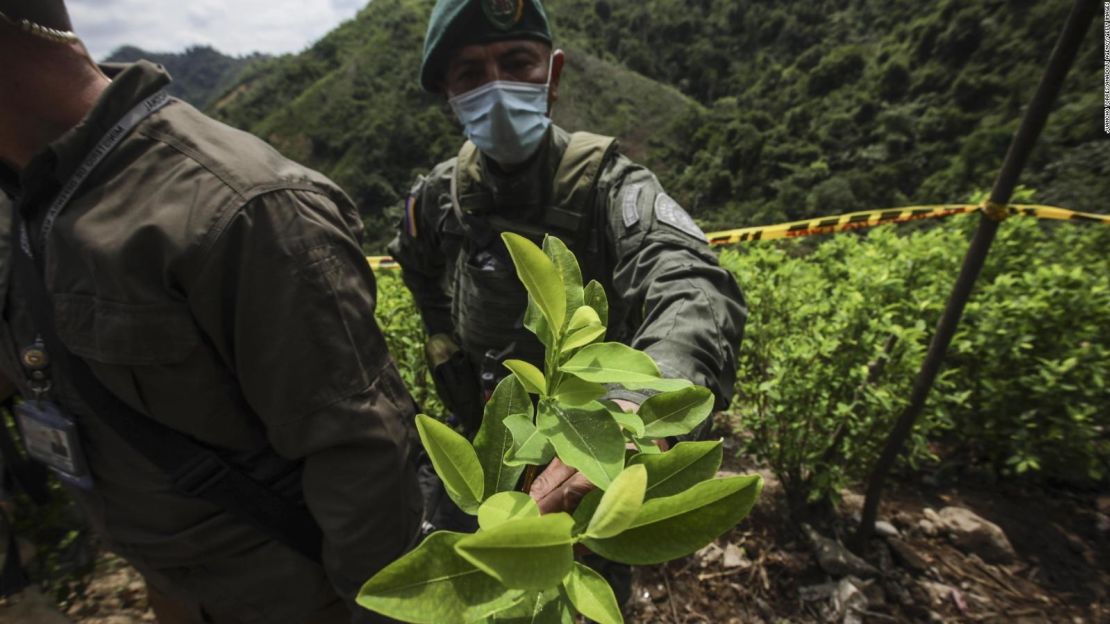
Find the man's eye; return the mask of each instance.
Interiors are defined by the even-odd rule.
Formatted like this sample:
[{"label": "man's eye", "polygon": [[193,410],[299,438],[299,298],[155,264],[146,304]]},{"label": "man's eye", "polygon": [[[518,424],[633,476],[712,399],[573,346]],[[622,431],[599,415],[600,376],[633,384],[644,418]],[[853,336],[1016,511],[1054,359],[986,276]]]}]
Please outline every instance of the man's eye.
[{"label": "man's eye", "polygon": [[458,73],[453,77],[453,82],[462,85],[473,85],[479,83],[482,77],[481,72],[471,70]]},{"label": "man's eye", "polygon": [[509,62],[503,65],[502,71],[507,75],[519,79],[523,79],[529,77],[535,68],[533,63],[525,61],[516,61],[514,62]]}]

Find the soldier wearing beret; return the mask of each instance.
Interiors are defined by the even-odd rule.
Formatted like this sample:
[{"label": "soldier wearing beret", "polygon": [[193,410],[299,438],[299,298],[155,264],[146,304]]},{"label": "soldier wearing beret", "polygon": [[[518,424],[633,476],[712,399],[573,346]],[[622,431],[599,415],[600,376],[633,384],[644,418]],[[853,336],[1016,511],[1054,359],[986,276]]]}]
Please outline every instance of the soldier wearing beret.
[{"label": "soldier wearing beret", "polygon": [[[427,351],[442,398],[468,429],[477,428],[483,396],[504,372],[500,363],[512,357],[543,366],[542,345],[523,325],[527,296],[498,233],[512,231],[540,242],[546,233],[560,237],[578,256],[585,280],[596,279],[604,286],[610,303],[608,339],[623,342],[651,354],[665,376],[685,378],[714,390],[718,409],[727,406],[733,391],[737,354],[746,314],[743,298],[732,276],[719,265],[702,232],[649,170],[622,156],[613,138],[583,132],[569,133],[551,123],[549,114],[558,97],[565,54],[553,47],[548,19],[539,0],[438,0],[427,29],[420,80],[424,89],[444,95],[468,137],[456,157],[437,165],[412,187],[398,235],[390,248],[419,307],[429,338]],[[585,478],[556,460],[536,479],[530,491],[544,512],[571,509],[591,486]],[[645,396],[626,392],[609,396],[633,411]]]},{"label": "soldier wearing beret", "polygon": [[74,34],[62,0],[0,0],[0,305],[0,374],[14,382],[24,400],[14,407],[26,448],[67,484],[106,543],[144,574],[157,616],[163,624],[292,624],[370,621],[376,616],[353,605],[360,583],[410,548],[417,536],[422,504],[411,459],[413,405],[374,322],[375,282],[357,240],[362,226],[352,202],[329,180],[282,157],[262,141],[218,123],[163,93],[170,77],[146,61],[120,67],[97,67]]}]

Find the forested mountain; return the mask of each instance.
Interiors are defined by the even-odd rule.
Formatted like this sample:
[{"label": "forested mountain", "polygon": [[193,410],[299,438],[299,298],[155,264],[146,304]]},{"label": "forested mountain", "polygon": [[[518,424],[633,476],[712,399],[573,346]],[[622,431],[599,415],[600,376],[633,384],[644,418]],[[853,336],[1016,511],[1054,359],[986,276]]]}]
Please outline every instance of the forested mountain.
[{"label": "forested mountain", "polygon": [[[563,96],[554,115],[566,127],[616,134],[631,154],[656,169],[663,181],[707,227],[750,225],[812,215],[921,202],[959,201],[990,184],[1071,4],[1068,0],[918,3],[904,0],[783,0],[748,4],[722,0],[547,0],[557,41],[569,53]],[[423,34],[433,0],[378,0],[303,53],[254,63],[211,109],[218,117],[259,134],[289,155],[331,175],[355,198],[369,223],[383,224],[382,210],[397,203],[417,174],[456,152],[461,133],[442,99],[422,93],[416,81]],[[1093,28],[1024,180],[1043,200],[1082,210],[1103,211],[1110,192],[1110,146],[1101,130],[1101,47]]]},{"label": "forested mountain", "polygon": [[131,62],[144,59],[164,66],[174,79],[169,89],[170,93],[200,108],[206,108],[219,95],[236,83],[245,67],[267,57],[257,54],[241,57],[234,57],[223,54],[209,46],[197,46],[189,48],[181,53],[163,53],[151,52],[132,46],[124,46],[117,49],[104,60],[108,62]]}]

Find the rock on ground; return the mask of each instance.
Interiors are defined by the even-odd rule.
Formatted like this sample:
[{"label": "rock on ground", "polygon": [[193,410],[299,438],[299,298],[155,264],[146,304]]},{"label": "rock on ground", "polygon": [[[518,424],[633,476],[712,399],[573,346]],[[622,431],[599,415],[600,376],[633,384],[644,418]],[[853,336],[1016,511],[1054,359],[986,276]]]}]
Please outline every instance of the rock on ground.
[{"label": "rock on ground", "polygon": [[802,524],[801,528],[809,541],[811,545],[819,566],[828,574],[837,578],[850,575],[866,578],[878,575],[878,571],[873,566],[850,551],[844,546],[838,542],[820,535],[817,531],[807,524]]},{"label": "rock on ground", "polygon": [[952,542],[967,553],[979,555],[985,562],[1005,565],[1016,561],[1016,553],[1008,538],[1000,527],[965,508],[957,507],[945,507],[937,515],[940,520],[940,525],[947,533]]}]

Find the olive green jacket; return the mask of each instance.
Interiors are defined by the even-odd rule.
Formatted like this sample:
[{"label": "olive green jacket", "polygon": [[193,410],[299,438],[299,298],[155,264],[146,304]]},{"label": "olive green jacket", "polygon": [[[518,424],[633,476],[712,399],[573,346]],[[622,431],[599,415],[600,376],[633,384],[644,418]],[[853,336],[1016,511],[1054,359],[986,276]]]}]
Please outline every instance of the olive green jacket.
[{"label": "olive green jacket", "polygon": [[[584,279],[597,279],[605,288],[610,307],[608,339],[625,343],[651,354],[665,376],[687,379],[710,388],[716,395],[718,409],[727,405],[733,393],[737,356],[746,316],[745,302],[733,276],[720,266],[702,234],[650,171],[619,154],[613,140],[593,135],[576,135],[592,148],[564,160],[573,135],[553,126],[544,144],[525,170],[509,175],[500,172],[470,146],[417,181],[406,204],[406,214],[390,250],[403,269],[404,280],[413,293],[429,334],[450,333],[477,366],[487,350],[510,349],[504,356],[522,358],[542,366],[542,346],[522,327],[527,297],[515,275],[500,238],[487,232],[513,231],[541,242],[544,232],[559,236],[579,257]],[[643,394],[617,391],[609,396],[642,402]]]},{"label": "olive green jacket", "polygon": [[[112,547],[164,592],[197,602],[220,622],[300,623],[337,600],[336,590],[350,601],[362,582],[407,549],[416,536],[422,507],[410,454],[414,408],[374,320],[375,283],[355,236],[362,227],[352,202],[327,179],[286,159],[258,139],[215,122],[184,103],[173,101],[137,126],[95,170],[61,214],[46,241],[35,240],[36,250],[45,249],[45,280],[52,295],[59,337],[86,362],[105,386],[137,411],[222,451],[229,461],[293,498],[303,498],[323,530],[325,570],[208,503],[174,493],[168,478],[87,411],[61,369],[54,371],[55,399],[76,416],[96,487],[75,494]],[[0,328],[0,372],[30,394],[16,354],[36,336],[25,295],[11,277],[13,202],[31,213],[30,231],[37,234],[45,207],[91,148],[124,113],[168,83],[166,74],[142,61],[121,70],[86,119],[37,156],[19,175],[0,169],[0,288],[5,306]]]}]

